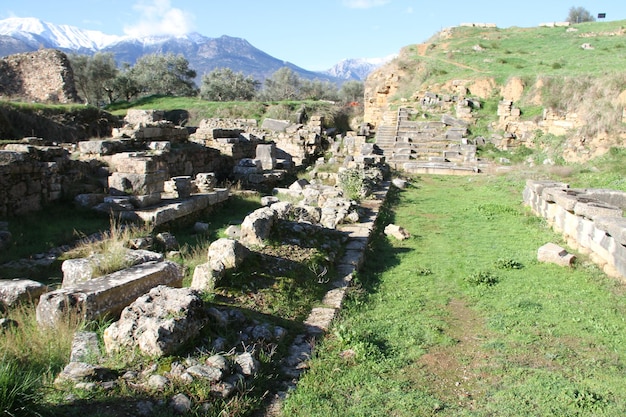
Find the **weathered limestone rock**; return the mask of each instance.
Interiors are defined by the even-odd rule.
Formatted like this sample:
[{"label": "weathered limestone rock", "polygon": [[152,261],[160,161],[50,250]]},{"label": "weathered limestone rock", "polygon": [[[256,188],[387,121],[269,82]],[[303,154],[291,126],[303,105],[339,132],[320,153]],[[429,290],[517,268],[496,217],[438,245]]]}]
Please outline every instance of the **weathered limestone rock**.
[{"label": "weathered limestone rock", "polygon": [[607,275],[622,278],[626,278],[626,252],[625,237],[622,230],[624,223],[622,215],[626,192],[597,189],[570,189],[567,184],[544,181],[532,181],[528,180],[523,193],[523,201],[538,215],[544,217],[552,228],[567,238],[568,245],[579,250],[590,254],[590,259],[602,268]]},{"label": "weathered limestone rock", "polygon": [[537,257],[539,262],[553,263],[562,266],[571,266],[576,258],[574,255],[570,254],[563,248],[553,243],[549,243],[539,248]]},{"label": "weathered limestone rock", "polygon": [[145,195],[164,192],[164,184],[167,175],[166,171],[158,171],[153,173],[146,173],[142,174],[121,172],[114,172],[109,176],[108,181],[109,192],[114,195],[134,194],[139,195]]},{"label": "weathered limestone rock", "polygon": [[79,103],[79,97],[75,87],[71,65],[65,53],[54,49],[41,49],[37,51],[10,55],[0,60],[0,66],[3,70],[0,74],[0,95],[10,97],[20,97],[26,101],[57,103]]},{"label": "weathered limestone rock", "polygon": [[170,261],[150,262],[142,264],[95,279],[76,284],[70,287],[48,292],[41,295],[36,313],[38,323],[42,325],[54,326],[56,322],[68,314],[76,314],[87,320],[94,320],[106,316],[117,316],[121,311],[138,297],[158,285],[166,285],[178,287],[182,286],[183,272],[180,266]]},{"label": "weathered limestone rock", "polygon": [[19,279],[6,280],[2,279],[0,282],[0,304],[11,307],[24,302],[36,302],[42,294],[48,290],[47,286],[33,280]]},{"label": "weathered limestone rock", "polygon": [[195,178],[195,184],[198,189],[201,193],[211,192],[217,184],[217,180],[215,174],[216,173],[198,173]]},{"label": "weathered limestone rock", "polygon": [[257,373],[260,367],[260,364],[258,360],[256,360],[252,354],[248,352],[239,355],[235,358],[235,362],[242,374],[246,376],[252,376]]},{"label": "weathered limestone rock", "polygon": [[272,227],[275,221],[276,213],[271,207],[264,207],[256,210],[245,217],[241,225],[241,242],[248,246],[258,245],[263,247],[265,239],[269,238]]},{"label": "weathered limestone rock", "polygon": [[222,270],[237,269],[249,254],[249,250],[242,244],[235,240],[231,239],[221,238],[211,243],[208,250],[208,257],[210,266],[214,270]]},{"label": "weathered limestone rock", "polygon": [[181,199],[187,198],[191,195],[192,189],[192,182],[190,176],[176,176],[171,178],[171,180],[173,183],[173,188],[177,195]]},{"label": "weathered limestone rock", "polygon": [[284,132],[291,124],[291,122],[287,120],[281,120],[275,119],[267,118],[262,121],[261,129],[270,130],[278,132]]},{"label": "weathered limestone rock", "polygon": [[256,150],[256,155],[255,159],[257,159],[261,162],[262,170],[271,170],[275,168],[276,164],[276,146],[273,142],[269,144],[258,144]]},{"label": "weathered limestone rock", "polygon": [[70,362],[87,362],[91,359],[98,358],[100,355],[100,350],[98,342],[98,335],[94,332],[83,331],[75,333],[72,343],[70,358]]},{"label": "weathered limestone rock", "polygon": [[200,291],[207,292],[213,292],[217,283],[222,278],[224,274],[224,270],[214,270],[208,262],[195,266],[194,272],[190,286],[190,288]]},{"label": "weathered limestone rock", "polygon": [[123,310],[119,321],[115,322],[104,331],[103,338],[107,352],[114,352],[126,348],[138,347],[144,353],[153,356],[161,356],[173,353],[185,343],[198,335],[200,331],[209,320],[201,298],[196,291],[188,288],[171,288],[164,286],[158,286],[139,298]]},{"label": "weathered limestone rock", "polygon": [[[62,288],[66,288],[71,286],[94,278],[94,272],[105,260],[107,254],[98,254],[85,258],[69,259],[63,262],[61,266],[63,274]],[[159,253],[145,250],[127,250],[124,256],[124,263],[128,266],[132,266],[148,262],[154,261],[158,262],[163,261],[163,255]]]},{"label": "weathered limestone rock", "polygon": [[403,228],[394,224],[390,224],[385,227],[384,231],[385,235],[394,237],[398,240],[405,240],[409,238],[410,237],[410,233]]}]

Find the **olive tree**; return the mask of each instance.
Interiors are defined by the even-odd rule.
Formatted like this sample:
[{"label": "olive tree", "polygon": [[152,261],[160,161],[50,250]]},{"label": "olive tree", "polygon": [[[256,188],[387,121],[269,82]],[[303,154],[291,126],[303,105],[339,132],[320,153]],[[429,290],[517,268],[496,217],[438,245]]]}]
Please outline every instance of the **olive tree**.
[{"label": "olive tree", "polygon": [[346,81],[341,87],[339,91],[339,95],[343,101],[347,103],[354,102],[361,102],[364,97],[364,83],[360,81],[353,80],[349,81]]},{"label": "olive tree", "polygon": [[101,105],[106,96],[109,100],[109,103],[113,101],[113,97],[114,81],[118,74],[118,69],[114,57],[112,53],[97,53],[92,56],[74,54],[69,56],[70,61],[74,75],[75,84],[80,96],[86,104]]},{"label": "olive tree", "polygon": [[265,100],[275,101],[286,100],[295,100],[300,99],[300,89],[302,81],[294,71],[287,67],[282,67],[265,80],[262,95]]},{"label": "olive tree", "polygon": [[191,96],[196,94],[196,88],[194,80],[197,72],[190,68],[188,60],[181,54],[176,55],[169,53],[167,54],[148,54],[139,58],[131,69],[129,75],[136,83],[144,94],[158,94],[180,96]]},{"label": "olive tree", "polygon": [[582,7],[571,7],[568,15],[566,20],[571,24],[575,24],[578,23],[595,21],[595,18],[589,11]]},{"label": "olive tree", "polygon": [[245,101],[252,100],[256,95],[257,91],[261,83],[250,76],[246,76],[241,72],[236,73],[229,68],[218,68],[203,76],[200,91],[201,98],[212,101]]},{"label": "olive tree", "polygon": [[300,98],[306,100],[308,99],[313,100],[326,100],[337,101],[339,98],[339,93],[337,85],[328,81],[322,81],[315,79],[317,80],[305,80],[301,81]]}]

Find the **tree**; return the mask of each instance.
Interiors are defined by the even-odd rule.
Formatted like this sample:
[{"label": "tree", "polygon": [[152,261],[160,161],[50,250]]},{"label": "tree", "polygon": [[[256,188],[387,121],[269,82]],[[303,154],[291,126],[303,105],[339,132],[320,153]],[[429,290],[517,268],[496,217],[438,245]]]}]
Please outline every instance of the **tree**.
[{"label": "tree", "polygon": [[111,93],[115,79],[118,74],[118,69],[114,57],[112,53],[97,53],[92,56],[84,55],[70,55],[69,58],[74,74],[75,85],[80,95],[86,104],[101,105],[105,97],[109,97],[109,102],[113,101]]},{"label": "tree", "polygon": [[196,94],[196,87],[194,81],[196,74],[194,70],[189,68],[189,62],[182,54],[176,55],[169,53],[167,54],[150,54],[140,57],[129,72],[129,76],[133,79],[140,88],[143,93],[150,94],[159,94],[179,96],[191,96]]},{"label": "tree", "polygon": [[300,99],[300,94],[301,80],[289,67],[283,67],[275,72],[268,78],[265,81],[262,93],[263,98],[270,101],[291,100],[296,100]]},{"label": "tree", "polygon": [[130,101],[141,93],[141,87],[131,74],[131,66],[126,62],[113,81],[112,89],[108,90],[109,98],[111,103],[121,98],[126,101]]},{"label": "tree", "polygon": [[305,80],[301,81],[300,95],[302,99],[319,100],[327,100],[336,101],[339,99],[338,88],[335,84],[328,81],[322,81],[315,79],[317,80]]},{"label": "tree", "polygon": [[571,7],[568,16],[566,20],[571,24],[575,24],[584,22],[588,22],[595,21],[595,18],[589,11],[582,7]]},{"label": "tree", "polygon": [[241,72],[235,73],[229,68],[218,68],[203,76],[200,92],[201,98],[212,101],[245,101],[252,100],[256,95],[257,91],[261,83],[250,76],[246,76]]},{"label": "tree", "polygon": [[364,97],[364,83],[360,81],[352,80],[346,82],[342,85],[340,89],[339,94],[341,98],[345,103],[356,102],[361,102]]}]

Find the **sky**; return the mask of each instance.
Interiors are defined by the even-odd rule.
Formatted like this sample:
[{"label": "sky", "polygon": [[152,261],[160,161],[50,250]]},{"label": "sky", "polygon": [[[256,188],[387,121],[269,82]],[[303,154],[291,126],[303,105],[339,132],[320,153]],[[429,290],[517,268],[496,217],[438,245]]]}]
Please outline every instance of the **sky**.
[{"label": "sky", "polygon": [[564,21],[571,7],[583,7],[593,14],[606,13],[606,21],[626,19],[626,0],[586,0],[588,4],[566,0],[524,0],[520,1],[486,0],[475,1],[461,0],[324,0],[295,1],[291,0],[52,0],[0,0],[0,19],[12,17],[33,17],[59,25],[69,25],[114,35],[142,35],[198,33],[213,38],[226,35],[245,39],[257,48],[275,57],[306,69],[316,71],[328,69],[343,59],[354,58],[381,58],[396,54],[405,46],[424,42],[442,29],[465,23],[494,23],[501,27],[534,27],[542,23]]}]

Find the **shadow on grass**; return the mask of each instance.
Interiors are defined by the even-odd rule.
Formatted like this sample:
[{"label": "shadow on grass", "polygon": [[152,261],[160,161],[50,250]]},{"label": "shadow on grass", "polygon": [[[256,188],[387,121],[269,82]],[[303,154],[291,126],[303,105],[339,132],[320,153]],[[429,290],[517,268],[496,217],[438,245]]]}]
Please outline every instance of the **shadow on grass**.
[{"label": "shadow on grass", "polygon": [[373,293],[378,291],[379,281],[380,275],[384,272],[400,263],[399,254],[411,251],[410,248],[395,247],[391,243],[390,238],[385,235],[384,230],[387,225],[394,223],[395,219],[395,214],[394,209],[400,202],[402,190],[396,187],[391,186],[388,192],[385,202],[381,208],[365,256],[365,261],[359,272],[359,281],[363,289],[369,294]]}]

